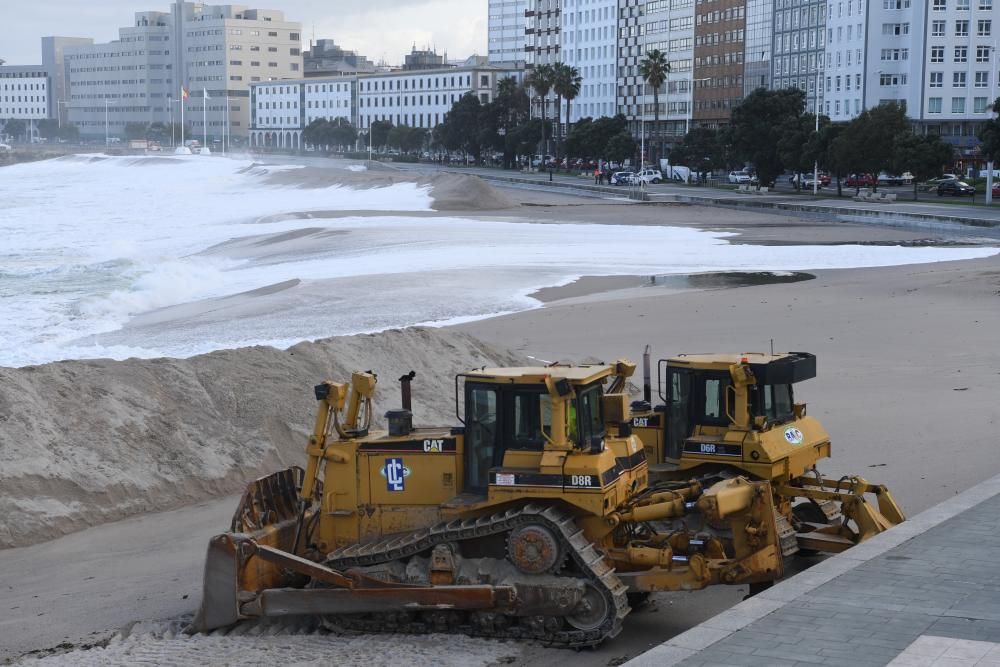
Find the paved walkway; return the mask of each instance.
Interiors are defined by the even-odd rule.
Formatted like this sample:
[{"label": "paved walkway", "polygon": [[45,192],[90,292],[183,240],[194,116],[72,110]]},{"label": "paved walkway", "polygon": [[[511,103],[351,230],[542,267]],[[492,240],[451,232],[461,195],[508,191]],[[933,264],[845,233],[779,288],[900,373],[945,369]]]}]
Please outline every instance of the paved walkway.
[{"label": "paved walkway", "polygon": [[892,665],[936,665],[953,667],[1000,666],[1000,546],[1000,475],[920,514],[897,527],[845,553],[832,557],[674,638],[627,663],[628,667],[735,665],[850,665],[854,667]]}]

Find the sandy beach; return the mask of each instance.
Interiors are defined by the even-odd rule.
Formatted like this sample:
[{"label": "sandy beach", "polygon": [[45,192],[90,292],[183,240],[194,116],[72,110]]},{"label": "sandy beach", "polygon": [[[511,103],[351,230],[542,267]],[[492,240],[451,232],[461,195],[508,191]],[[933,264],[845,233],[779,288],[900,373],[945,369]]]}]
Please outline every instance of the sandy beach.
[{"label": "sandy beach", "polygon": [[[622,266],[618,276],[588,274],[587,265],[579,266],[580,281],[532,293],[544,306],[440,329],[420,329],[304,344],[286,352],[262,347],[216,352],[183,360],[71,361],[21,368],[0,368],[0,472],[0,548],[0,561],[1,661],[64,644],[55,659],[79,664],[88,652],[62,653],[107,638],[134,621],[165,622],[192,611],[198,602],[204,545],[210,535],[224,528],[242,480],[280,464],[299,463],[303,433],[311,426],[309,388],[321,377],[341,378],[353,368],[372,368],[389,380],[412,368],[419,372],[414,391],[420,423],[453,422],[450,387],[453,372],[485,363],[638,359],[648,343],[656,359],[693,352],[778,350],[812,352],[818,356],[818,377],[800,386],[797,396],[832,434],[834,454],[822,467],[827,475],[853,473],[890,486],[906,512],[916,513],[1000,471],[1000,451],[994,437],[1000,418],[1000,257],[875,268],[812,270],[742,286],[721,278],[666,278],[633,269],[638,259],[668,249],[638,245],[634,255],[613,258]],[[638,227],[665,226],[736,234],[729,243],[785,251],[800,244],[820,247],[905,245],[915,251],[978,246],[977,238],[687,206],[645,206],[507,188],[474,211],[454,202],[447,206],[477,220],[563,224],[619,224],[625,236]],[[622,636],[597,650],[573,655],[574,662],[594,666],[634,655],[738,601],[746,591],[719,588],[694,596],[661,596],[650,609],[631,617]],[[476,641],[456,646],[474,664],[544,665],[567,656],[540,647],[489,644],[476,659]],[[138,633],[168,653],[177,637],[156,628]],[[377,413],[396,405],[396,388],[390,380],[381,386]],[[284,653],[265,641],[259,660],[294,660],[301,653]],[[166,315],[153,312],[136,319],[131,326],[156,330]],[[413,643],[417,654],[427,647],[413,638],[376,638],[371,646]],[[277,282],[275,288],[249,295],[251,299],[269,299],[298,287]],[[65,553],[88,554],[64,570],[59,564]],[[106,665],[125,659],[126,652],[104,654]],[[456,199],[454,182],[444,181],[442,193]],[[127,572],[127,586],[117,585],[120,572]],[[230,304],[245,309],[246,298]]]}]

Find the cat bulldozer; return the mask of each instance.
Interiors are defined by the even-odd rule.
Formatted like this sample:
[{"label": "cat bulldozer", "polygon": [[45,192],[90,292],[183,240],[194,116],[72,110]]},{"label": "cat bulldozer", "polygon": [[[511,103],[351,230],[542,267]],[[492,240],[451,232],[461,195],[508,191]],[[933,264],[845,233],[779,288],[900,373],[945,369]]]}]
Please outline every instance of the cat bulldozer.
[{"label": "cat bulldozer", "polygon": [[335,630],[398,633],[459,632],[474,636],[534,640],[552,647],[592,647],[618,634],[631,607],[655,591],[692,591],[718,584],[764,586],[781,577],[784,566],[770,480],[734,475],[705,486],[695,480],[649,481],[646,448],[633,432],[628,395],[623,391],[636,366],[623,360],[612,364],[479,369],[455,377],[456,427],[414,428],[410,394],[413,373],[401,378],[402,408],[386,412],[387,431],[371,430],[376,375],[357,371],[347,384],[326,382],[314,388],[319,410],[307,445],[305,468],[289,468],[248,484],[228,531],[209,541],[201,607],[189,631],[202,632],[264,617],[306,616]]},{"label": "cat bulldozer", "polygon": [[831,439],[818,420],[807,415],[807,404],[794,402],[794,385],[816,376],[816,356],[806,353],[693,354],[658,361],[658,391],[662,404],[651,407],[650,352],[648,345],[643,356],[643,400],[631,403],[633,433],[643,441],[652,482],[695,479],[704,484],[736,476],[771,482],[784,555],[841,552],[905,520],[904,514],[887,488],[853,475],[832,479],[819,474],[817,462],[831,455]]}]

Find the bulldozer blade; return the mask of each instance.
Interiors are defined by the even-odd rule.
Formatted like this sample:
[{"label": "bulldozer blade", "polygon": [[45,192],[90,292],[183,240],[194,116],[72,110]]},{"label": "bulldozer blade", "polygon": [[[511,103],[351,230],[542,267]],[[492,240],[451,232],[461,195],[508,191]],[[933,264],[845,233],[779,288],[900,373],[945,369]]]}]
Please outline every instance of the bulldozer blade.
[{"label": "bulldozer blade", "polygon": [[209,544],[204,572],[202,604],[188,632],[205,632],[234,624],[243,617],[239,613],[240,598],[249,599],[264,589],[301,585],[309,578],[286,570],[282,565],[256,556],[256,545],[268,547],[297,557],[305,547],[306,539],[302,529],[312,521],[315,509],[301,504],[299,494],[303,472],[300,468],[289,468],[250,482],[233,516],[230,532],[213,537]]},{"label": "bulldozer blade", "polygon": [[228,535],[218,535],[211,540],[208,547],[203,581],[203,589],[201,605],[192,623],[187,629],[187,633],[200,633],[235,624],[239,619],[237,559],[233,542]]}]

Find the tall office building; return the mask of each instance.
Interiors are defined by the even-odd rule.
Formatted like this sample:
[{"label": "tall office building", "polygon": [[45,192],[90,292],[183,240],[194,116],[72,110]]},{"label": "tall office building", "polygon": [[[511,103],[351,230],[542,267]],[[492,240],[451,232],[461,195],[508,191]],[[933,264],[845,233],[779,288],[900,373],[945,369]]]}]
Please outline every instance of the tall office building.
[{"label": "tall office building", "polygon": [[746,0],[746,22],[744,68],[744,96],[758,88],[771,88],[771,79],[772,42],[774,31],[774,10],[775,0]]},{"label": "tall office building", "polygon": [[695,17],[693,117],[699,126],[718,127],[728,125],[732,110],[742,101],[744,94],[744,76],[746,16],[746,0],[703,0],[696,5]]},{"label": "tall office building", "polygon": [[[563,63],[577,68],[582,78],[581,90],[577,98],[570,104],[571,122],[587,117],[615,116],[617,68],[617,10],[618,0],[564,0],[561,31]],[[565,116],[565,105],[561,113],[562,120]]]},{"label": "tall office building", "polygon": [[523,65],[525,61],[525,48],[527,44],[526,23],[526,12],[532,0],[488,0],[488,56],[490,64],[501,65]]},{"label": "tall office building", "polygon": [[[617,52],[617,111],[628,119],[633,137],[649,142],[662,140],[668,145],[680,140],[689,128],[692,120],[693,69],[696,3],[692,0],[619,0],[618,15],[619,42]],[[656,116],[653,91],[645,82],[640,73],[640,64],[648,52],[656,49],[665,54],[671,69],[664,86],[659,90],[659,129],[653,122]]]},{"label": "tall office building", "polygon": [[70,47],[92,45],[94,40],[87,38],[81,38],[50,36],[42,38],[42,65],[49,72],[51,80],[50,101],[51,106],[50,115],[61,122],[67,122],[68,89],[65,62],[65,50]]},{"label": "tall office building", "polygon": [[285,20],[280,11],[247,8],[241,5],[213,5],[176,1],[168,12],[149,11],[136,13],[133,25],[119,29],[119,39],[109,43],[64,48],[69,81],[68,116],[84,135],[121,134],[127,123],[179,122],[182,85],[191,93],[185,107],[187,122],[196,138],[204,136],[206,115],[208,136],[219,139],[227,125],[231,135],[245,137],[250,121],[249,83],[302,76],[301,24]]},{"label": "tall office building", "polygon": [[773,0],[772,65],[772,86],[777,89],[798,88],[806,94],[806,110],[811,113],[823,109],[823,81],[822,77],[826,47],[827,0]]}]

